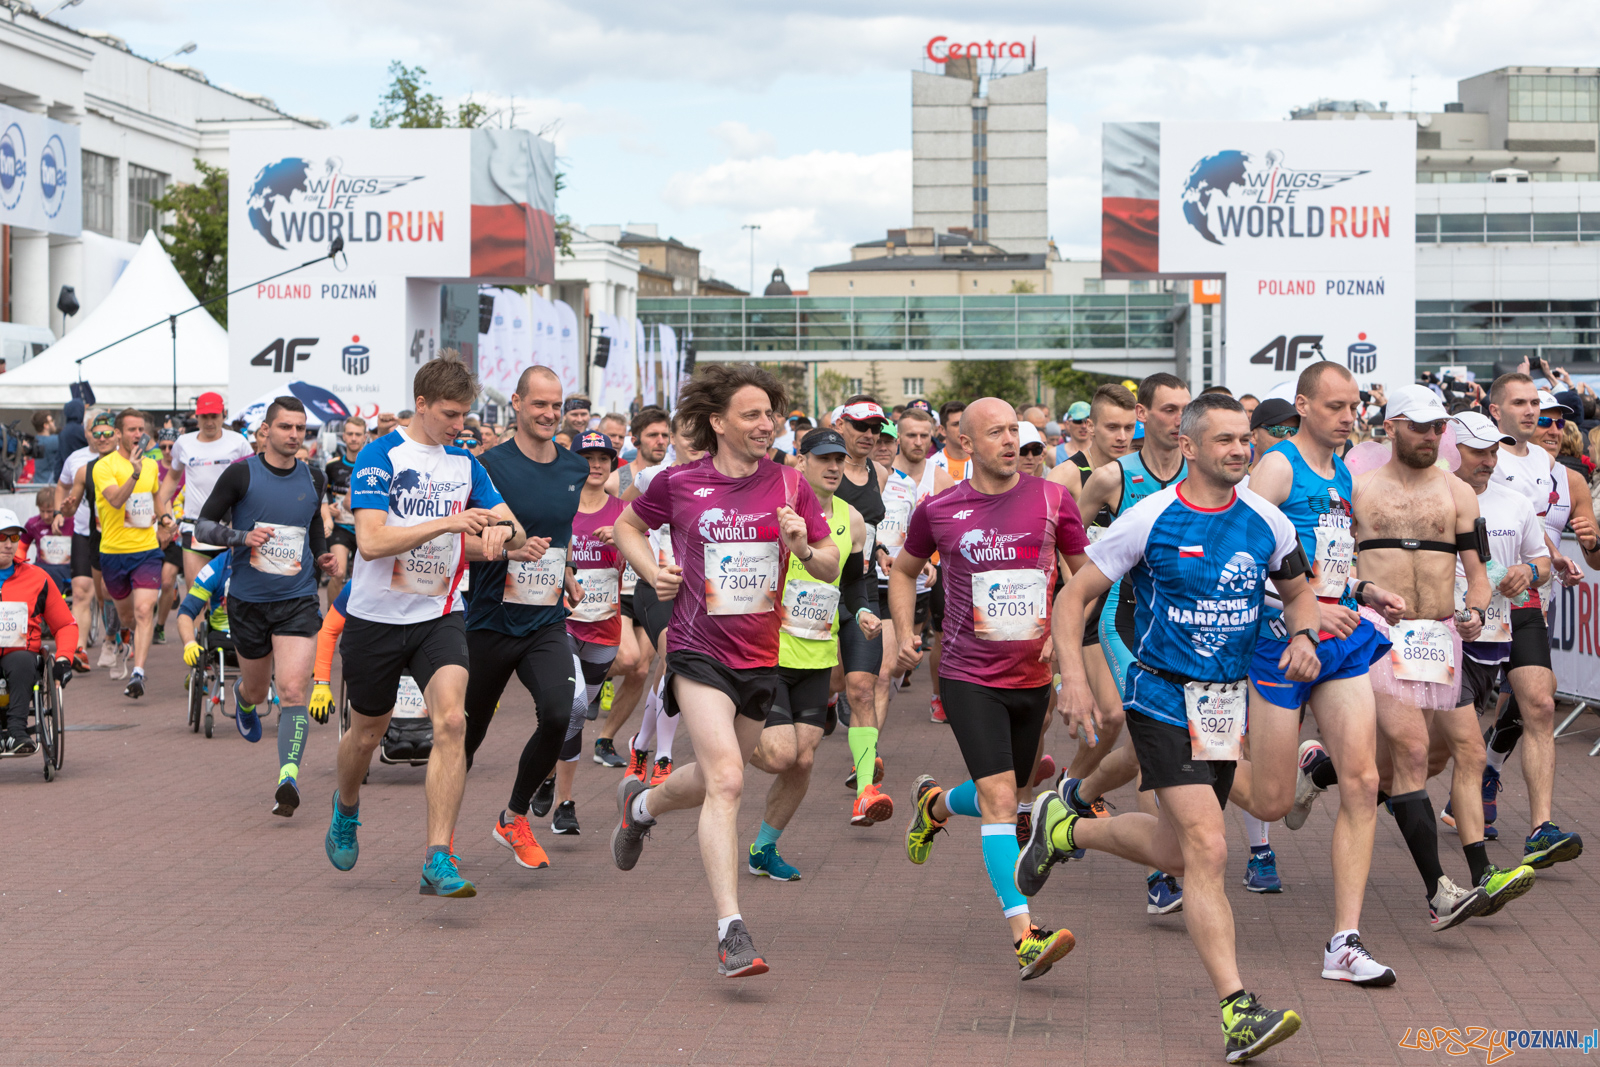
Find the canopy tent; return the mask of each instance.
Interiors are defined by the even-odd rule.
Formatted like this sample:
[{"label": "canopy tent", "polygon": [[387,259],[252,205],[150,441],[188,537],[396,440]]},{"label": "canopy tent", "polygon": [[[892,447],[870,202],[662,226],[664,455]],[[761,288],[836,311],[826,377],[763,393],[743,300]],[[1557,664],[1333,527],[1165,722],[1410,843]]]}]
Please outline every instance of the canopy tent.
[{"label": "canopy tent", "polygon": [[[0,408],[58,408],[70,398],[69,384],[80,379],[79,358],[168,315],[193,307],[197,302],[152,232],[147,233],[138,251],[104,301],[60,341],[20,367],[0,377]],[[172,334],[164,323],[89,359],[81,365],[81,377],[92,383],[98,407],[168,409],[172,405],[174,368]],[[202,392],[213,391],[226,395],[229,375],[227,333],[203,308],[178,318],[176,371],[178,404],[187,405]]]}]

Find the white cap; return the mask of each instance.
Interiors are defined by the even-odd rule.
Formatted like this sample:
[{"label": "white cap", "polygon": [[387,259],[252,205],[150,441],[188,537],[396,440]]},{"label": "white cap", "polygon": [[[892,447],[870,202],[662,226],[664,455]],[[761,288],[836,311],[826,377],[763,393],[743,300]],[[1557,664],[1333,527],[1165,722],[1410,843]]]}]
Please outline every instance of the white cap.
[{"label": "white cap", "polygon": [[1538,395],[1539,406],[1541,411],[1555,409],[1563,411],[1570,415],[1576,414],[1572,409],[1563,404],[1549,391],[1539,390]]},{"label": "white cap", "polygon": [[1429,423],[1450,418],[1449,412],[1443,407],[1437,395],[1425,386],[1412,384],[1397,389],[1389,397],[1385,413],[1385,419],[1405,418],[1418,423]]},{"label": "white cap", "polygon": [[18,518],[15,512],[10,509],[0,508],[0,530],[13,529],[23,529],[24,525]]},{"label": "white cap", "polygon": [[1045,443],[1037,427],[1032,423],[1026,420],[1022,420],[1018,422],[1019,434],[1019,448],[1031,444],[1038,444],[1042,447]]},{"label": "white cap", "polygon": [[1479,449],[1485,449],[1497,444],[1515,445],[1516,439],[1512,436],[1502,433],[1488,417],[1477,411],[1466,411],[1452,417],[1455,427],[1457,444]]}]

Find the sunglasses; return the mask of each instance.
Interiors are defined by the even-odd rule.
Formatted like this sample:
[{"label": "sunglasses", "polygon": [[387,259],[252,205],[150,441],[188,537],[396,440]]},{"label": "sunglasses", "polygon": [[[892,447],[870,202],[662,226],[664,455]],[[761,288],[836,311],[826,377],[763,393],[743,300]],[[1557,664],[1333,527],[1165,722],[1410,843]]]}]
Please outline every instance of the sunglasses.
[{"label": "sunglasses", "polygon": [[105,430],[95,430],[91,432],[90,436],[96,439],[107,439],[115,436],[115,431],[109,429]]},{"label": "sunglasses", "polygon": [[14,544],[20,542],[22,538],[22,533],[15,531],[8,532],[0,532],[0,542],[9,542]]},{"label": "sunglasses", "polygon": [[475,447],[480,443],[478,438],[474,437],[459,437],[454,440],[455,446],[466,448]]},{"label": "sunglasses", "polygon": [[1043,447],[1038,445],[1028,445],[1022,447],[1019,451],[1021,455],[1033,457],[1043,455]]},{"label": "sunglasses", "polygon": [[854,429],[859,432],[866,432],[879,433],[882,429],[883,423],[877,420],[864,420],[846,419],[845,421]]},{"label": "sunglasses", "polygon": [[1442,420],[1420,424],[1412,420],[1405,420],[1413,432],[1421,434],[1429,434],[1435,436],[1442,436],[1446,427],[1446,421]]},{"label": "sunglasses", "polygon": [[1086,418],[1084,419],[1076,419],[1070,420],[1073,425],[1082,425],[1086,422]]},{"label": "sunglasses", "polygon": [[1286,439],[1294,435],[1297,431],[1298,427],[1290,424],[1279,424],[1263,428],[1271,436],[1278,439]]},{"label": "sunglasses", "polygon": [[1540,428],[1548,428],[1553,425],[1559,429],[1564,429],[1566,424],[1566,419],[1549,416],[1540,416],[1537,420],[1537,426]]}]

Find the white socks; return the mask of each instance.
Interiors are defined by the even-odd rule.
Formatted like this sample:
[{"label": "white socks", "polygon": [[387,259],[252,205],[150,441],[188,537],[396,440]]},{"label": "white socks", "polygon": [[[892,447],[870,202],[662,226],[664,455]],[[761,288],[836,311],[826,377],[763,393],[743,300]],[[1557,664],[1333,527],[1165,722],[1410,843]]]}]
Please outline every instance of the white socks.
[{"label": "white socks", "polygon": [[646,826],[653,825],[656,820],[648,810],[645,799],[649,789],[639,791],[631,805],[633,818],[636,823]]},{"label": "white socks", "polygon": [[663,709],[658,716],[656,725],[657,741],[654,751],[657,759],[664,758],[671,758],[675,733],[681,716],[667,716]]},{"label": "white socks", "polygon": [[1510,752],[1497,752],[1493,747],[1488,747],[1486,752],[1488,765],[1498,771],[1502,769],[1504,764],[1511,754]]},{"label": "white socks", "polygon": [[718,919],[718,936],[719,942],[726,938],[728,929],[732,922],[737,921],[742,921],[742,915],[737,913],[723,918]]},{"label": "white socks", "polygon": [[1249,845],[1253,848],[1265,847],[1269,845],[1269,825],[1246,811],[1241,811],[1241,816],[1247,835]]}]

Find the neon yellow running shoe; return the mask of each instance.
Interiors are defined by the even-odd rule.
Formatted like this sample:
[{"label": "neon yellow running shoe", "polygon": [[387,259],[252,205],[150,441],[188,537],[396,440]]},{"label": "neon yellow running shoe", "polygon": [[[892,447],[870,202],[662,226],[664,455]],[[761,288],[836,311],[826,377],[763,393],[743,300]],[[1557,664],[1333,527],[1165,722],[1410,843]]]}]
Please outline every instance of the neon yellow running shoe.
[{"label": "neon yellow running shoe", "polygon": [[913,797],[913,817],[906,833],[906,846],[908,857],[914,864],[924,864],[931,852],[934,836],[944,830],[944,823],[934,819],[931,813],[931,805],[943,792],[931,775],[921,775],[914,784]]},{"label": "neon yellow running shoe", "polygon": [[612,708],[614,696],[614,687],[612,678],[606,678],[603,684],[600,694],[600,707],[602,711],[609,712]]},{"label": "neon yellow running shoe", "polygon": [[1244,1062],[1294,1034],[1300,1028],[1301,1018],[1293,1011],[1281,1011],[1269,1009],[1262,1005],[1253,994],[1246,993],[1222,1007],[1223,1022],[1222,1029],[1225,1036],[1225,1056],[1228,1063]]},{"label": "neon yellow running shoe", "polygon": [[1015,946],[1020,972],[1020,980],[1027,981],[1047,973],[1055,963],[1072,951],[1075,946],[1075,938],[1069,930],[1050,931],[1035,925],[1030,927],[1029,931]]}]

